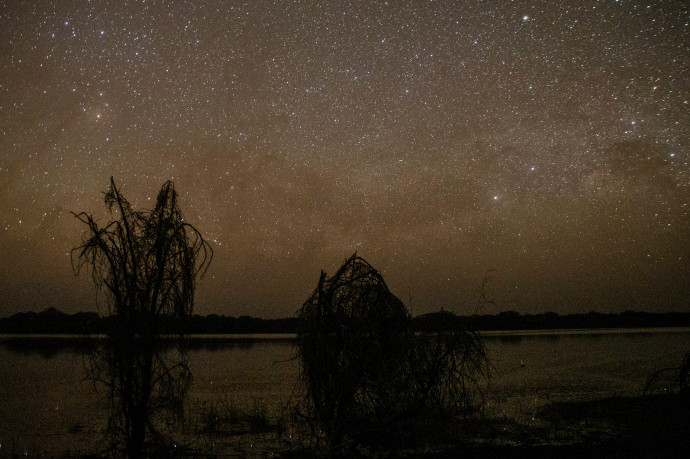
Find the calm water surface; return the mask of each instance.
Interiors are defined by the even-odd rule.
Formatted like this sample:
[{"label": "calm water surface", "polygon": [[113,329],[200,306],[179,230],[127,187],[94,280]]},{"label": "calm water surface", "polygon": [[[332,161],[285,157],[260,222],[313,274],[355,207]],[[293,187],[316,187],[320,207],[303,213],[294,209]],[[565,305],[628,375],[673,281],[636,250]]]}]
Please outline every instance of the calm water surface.
[{"label": "calm water surface", "polygon": [[686,352],[690,351],[690,329],[660,330],[637,330],[576,333],[572,332],[509,336],[496,335],[487,337],[486,343],[495,372],[490,382],[489,399],[495,411],[522,421],[531,420],[538,408],[550,402],[571,401],[617,396],[637,396],[642,394],[649,375],[658,369],[680,366]]},{"label": "calm water surface", "polygon": [[[617,396],[640,395],[650,374],[657,369],[679,365],[690,348],[690,329],[574,333],[570,331],[559,333],[487,334],[485,343],[494,368],[487,386],[488,414],[494,416],[503,416],[527,423],[533,422],[539,408],[550,402]],[[85,376],[85,354],[89,346],[78,340],[55,340],[43,342],[38,338],[20,341],[0,337],[0,455],[63,451],[82,452],[95,451],[106,419],[91,383]],[[210,403],[231,403],[239,409],[249,410],[258,405],[273,413],[289,403],[295,387],[298,370],[292,341],[283,339],[233,339],[222,341],[198,341],[186,354],[194,377],[187,404],[190,413],[201,410]]]}]

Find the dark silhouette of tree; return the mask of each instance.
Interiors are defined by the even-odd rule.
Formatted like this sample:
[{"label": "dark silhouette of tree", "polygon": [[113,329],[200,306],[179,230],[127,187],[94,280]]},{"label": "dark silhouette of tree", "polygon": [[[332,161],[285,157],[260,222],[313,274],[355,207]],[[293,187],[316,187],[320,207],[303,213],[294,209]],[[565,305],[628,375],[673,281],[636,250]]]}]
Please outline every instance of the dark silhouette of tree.
[{"label": "dark silhouette of tree", "polygon": [[182,400],[192,377],[184,360],[175,362],[163,351],[162,340],[175,336],[181,341],[184,321],[192,315],[196,279],[204,274],[212,258],[212,249],[196,229],[185,221],[177,202],[177,194],[171,180],[162,185],[153,210],[135,210],[120,192],[111,177],[110,188],[105,194],[105,202],[109,210],[116,218],[102,227],[87,213],[74,214],[87,228],[81,245],[72,250],[72,263],[76,274],[84,265],[91,269],[93,281],[106,300],[106,309],[109,316],[106,345],[91,357],[91,370],[94,381],[103,383],[107,389],[110,411],[107,431],[113,447],[123,448],[130,457],[140,457],[149,441],[165,442],[164,434],[158,426],[167,424],[171,417],[182,413]]},{"label": "dark silhouette of tree", "polygon": [[389,290],[380,273],[354,253],[332,278],[321,272],[317,287],[298,313],[300,321],[297,342],[302,384],[305,390],[305,405],[302,415],[310,437],[317,447],[340,450],[360,442],[382,441],[390,432],[411,426],[424,415],[454,414],[476,407],[481,401],[481,393],[476,395],[480,377],[484,374],[486,359],[482,340],[477,334],[464,330],[434,333],[415,332],[411,318],[402,302]]},{"label": "dark silhouette of tree", "polygon": [[387,389],[396,387],[388,380],[397,373],[393,367],[402,356],[395,354],[402,348],[396,340],[405,339],[408,314],[402,302],[390,292],[379,272],[355,254],[348,260],[330,280],[323,271],[316,289],[300,310],[301,326],[298,335],[298,345],[303,384],[306,388],[308,419],[322,430],[329,445],[339,446],[349,428],[364,420],[366,415],[383,415],[384,407],[383,399],[390,398]]}]

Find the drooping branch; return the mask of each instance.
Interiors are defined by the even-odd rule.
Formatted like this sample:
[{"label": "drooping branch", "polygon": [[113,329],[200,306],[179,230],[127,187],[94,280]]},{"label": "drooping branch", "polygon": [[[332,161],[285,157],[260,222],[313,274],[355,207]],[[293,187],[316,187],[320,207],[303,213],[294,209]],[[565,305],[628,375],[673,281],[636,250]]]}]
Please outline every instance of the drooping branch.
[{"label": "drooping branch", "polygon": [[354,253],[330,279],[322,270],[316,288],[299,311],[300,325],[297,341],[301,380],[305,391],[305,418],[317,445],[323,440],[328,448],[342,449],[347,443],[385,437],[386,430],[395,427],[406,428],[425,416],[466,414],[480,408],[483,397],[480,385],[488,370],[483,341],[479,335],[468,330],[437,333],[415,332],[408,312],[400,300],[390,292],[380,273]]},{"label": "drooping branch", "polygon": [[213,257],[213,250],[198,230],[185,221],[177,203],[177,195],[172,182],[166,182],[161,189],[153,209],[133,210],[111,177],[109,190],[104,194],[105,204],[115,218],[102,227],[87,213],[73,213],[87,228],[80,245],[73,249],[71,261],[76,274],[84,267],[90,268],[94,284],[107,300],[111,326],[103,348],[91,356],[91,371],[94,382],[102,382],[109,392],[110,414],[107,432],[112,435],[112,445],[124,445],[124,451],[131,457],[140,457],[147,439],[161,439],[161,435],[154,422],[156,417],[180,412],[182,400],[191,380],[191,374],[185,362],[170,363],[160,351],[161,336],[168,333],[171,320],[175,324],[192,315],[196,280],[204,275]]},{"label": "drooping branch", "polygon": [[72,263],[76,273],[86,264],[91,268],[94,281],[98,287],[105,286],[108,291],[114,313],[131,319],[145,315],[162,315],[181,318],[191,313],[197,277],[203,277],[213,256],[213,250],[198,230],[186,222],[177,204],[177,194],[171,181],[166,182],[159,192],[154,209],[134,211],[111,177],[110,189],[105,193],[105,203],[110,211],[119,213],[119,218],[101,228],[91,215],[84,213],[74,214],[88,229],[81,245],[72,251]]}]

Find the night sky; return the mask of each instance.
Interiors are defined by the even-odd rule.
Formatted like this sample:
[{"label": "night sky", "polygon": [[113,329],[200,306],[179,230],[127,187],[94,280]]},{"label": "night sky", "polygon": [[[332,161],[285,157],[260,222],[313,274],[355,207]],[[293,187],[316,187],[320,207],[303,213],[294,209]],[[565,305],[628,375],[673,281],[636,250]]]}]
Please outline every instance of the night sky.
[{"label": "night sky", "polygon": [[66,312],[97,309],[89,273],[74,277],[68,252],[81,241],[83,228],[70,211],[89,211],[105,223],[108,217],[102,198],[112,174],[125,196],[137,207],[150,207],[164,181],[174,179],[185,217],[211,241],[216,257],[197,290],[196,313],[271,317],[292,316],[316,286],[321,268],[332,274],[355,251],[377,268],[414,315],[444,309],[463,314],[474,312],[485,272],[494,269],[486,294],[496,302],[482,311],[557,312],[690,311],[690,99],[688,3],[681,1],[319,1],[176,2],[77,1],[6,1],[0,3],[0,316],[53,306]]}]

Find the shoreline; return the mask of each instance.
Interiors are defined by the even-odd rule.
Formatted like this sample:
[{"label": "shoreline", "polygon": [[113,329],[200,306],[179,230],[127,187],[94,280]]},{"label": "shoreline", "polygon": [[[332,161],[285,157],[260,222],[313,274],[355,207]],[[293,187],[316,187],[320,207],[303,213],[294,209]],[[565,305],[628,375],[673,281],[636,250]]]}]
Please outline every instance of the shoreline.
[{"label": "shoreline", "polygon": [[[574,402],[558,402],[542,407],[537,414],[538,422],[528,425],[512,419],[476,416],[448,421],[431,419],[424,431],[394,433],[379,445],[347,451],[357,457],[397,457],[426,459],[463,457],[478,458],[568,458],[591,457],[600,458],[645,457],[685,458],[690,447],[690,395],[662,394],[636,397],[615,396]],[[319,457],[316,451],[302,449],[297,440],[290,440],[286,432],[244,430],[240,432],[216,432],[210,436],[215,446],[209,447],[204,434],[197,431],[185,439],[189,446],[175,451],[175,457],[259,457],[268,456],[289,458],[308,457]],[[34,457],[68,457],[75,458],[98,457],[98,450],[90,451],[84,440],[99,433],[82,425],[83,430],[71,430],[34,437],[35,443],[28,448],[14,453]],[[66,437],[60,452],[37,446],[50,444],[55,435]],[[12,456],[11,443],[4,441],[0,454]],[[405,444],[397,444],[399,439],[405,438]]]},{"label": "shoreline", "polygon": [[[501,330],[478,330],[477,333],[485,337],[541,336],[562,335],[589,335],[608,334],[667,333],[690,333],[690,327],[684,326],[659,326],[657,327],[596,328],[513,329]],[[242,340],[293,340],[297,338],[297,333],[196,333],[185,335],[185,339],[198,340],[225,340],[229,341]],[[0,333],[0,342],[15,339],[35,339],[98,340],[107,338],[107,334],[97,333],[90,334],[68,333]]]}]

